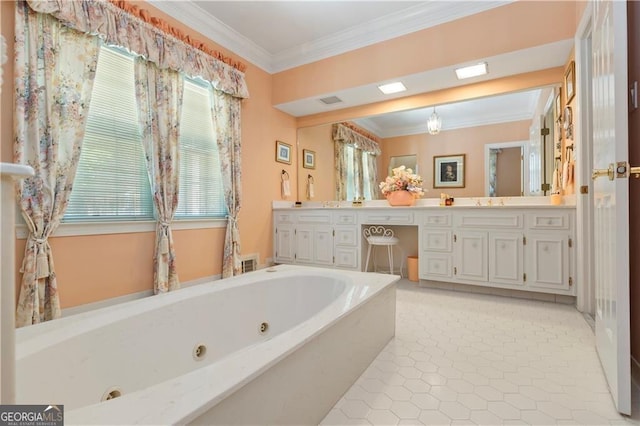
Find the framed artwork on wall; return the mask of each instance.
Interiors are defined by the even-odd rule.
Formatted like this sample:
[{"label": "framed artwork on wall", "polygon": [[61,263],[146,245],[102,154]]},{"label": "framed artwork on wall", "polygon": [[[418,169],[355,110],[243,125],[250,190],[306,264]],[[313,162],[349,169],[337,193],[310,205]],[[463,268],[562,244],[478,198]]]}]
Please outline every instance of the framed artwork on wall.
[{"label": "framed artwork on wall", "polygon": [[291,152],[292,146],[281,141],[276,141],[276,161],[287,164],[291,164]]},{"label": "framed artwork on wall", "polygon": [[303,167],[306,168],[311,169],[315,169],[316,165],[315,160],[315,151],[312,151],[307,149],[303,149]]},{"label": "framed artwork on wall", "polygon": [[456,154],[458,155],[434,156],[434,188],[465,188],[465,158],[466,154]]},{"label": "framed artwork on wall", "polygon": [[566,96],[565,105],[568,105],[573,98],[575,94],[575,62],[571,61],[565,72],[564,80],[565,98]]}]

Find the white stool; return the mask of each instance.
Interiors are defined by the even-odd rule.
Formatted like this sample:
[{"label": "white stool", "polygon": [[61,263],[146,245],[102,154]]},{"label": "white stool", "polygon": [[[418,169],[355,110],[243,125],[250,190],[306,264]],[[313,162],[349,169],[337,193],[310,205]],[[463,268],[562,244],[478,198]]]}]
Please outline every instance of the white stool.
[{"label": "white stool", "polygon": [[[375,246],[387,246],[387,251],[389,263],[389,273],[394,274],[393,247],[398,245],[399,239],[394,236],[393,230],[380,226],[371,226],[364,229],[363,234],[368,243],[368,249],[364,272],[368,272],[369,263],[372,252],[372,248]],[[402,276],[403,261],[404,255],[402,258],[399,273]],[[374,272],[376,272],[376,267],[375,252],[373,257],[374,267]],[[402,249],[398,246],[398,247],[402,254]]]}]

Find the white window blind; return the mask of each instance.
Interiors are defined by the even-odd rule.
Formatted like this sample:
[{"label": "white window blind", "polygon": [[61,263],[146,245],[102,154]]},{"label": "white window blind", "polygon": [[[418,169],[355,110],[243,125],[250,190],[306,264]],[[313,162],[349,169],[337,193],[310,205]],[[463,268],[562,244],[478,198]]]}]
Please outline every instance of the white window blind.
[{"label": "white window blind", "polygon": [[153,209],[150,186],[139,131],[134,83],[134,66],[132,57],[113,48],[101,47],[81,155],[68,207],[63,221],[110,220],[144,220],[153,218]]},{"label": "white window blind", "polygon": [[227,213],[222,186],[222,179],[220,163],[211,114],[211,107],[213,100],[212,90],[207,82],[185,78],[182,112],[180,125],[180,196],[175,218],[224,217]]},{"label": "white window blind", "polygon": [[[69,204],[63,220],[67,222],[80,221],[148,220],[154,219],[154,210],[144,151],[139,131],[137,106],[135,98],[134,65],[132,56],[116,48],[103,46],[100,52],[81,156]],[[220,164],[211,115],[212,90],[206,82],[193,79],[185,79],[185,83],[180,131],[180,190],[178,207],[175,218],[216,218],[226,216]]]}]

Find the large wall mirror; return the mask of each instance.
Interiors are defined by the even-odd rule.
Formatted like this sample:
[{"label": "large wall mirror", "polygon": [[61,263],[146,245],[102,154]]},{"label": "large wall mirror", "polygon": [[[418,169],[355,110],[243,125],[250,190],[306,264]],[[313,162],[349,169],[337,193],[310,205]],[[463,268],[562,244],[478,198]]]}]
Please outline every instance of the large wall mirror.
[{"label": "large wall mirror", "polygon": [[[434,110],[434,106],[408,111],[389,113],[352,120],[353,124],[379,137],[382,152],[378,158],[378,180],[382,181],[391,168],[406,160],[424,178],[425,197],[438,198],[443,191],[454,197],[549,195],[544,189],[551,180],[553,171],[554,121],[554,99],[558,87],[547,86],[534,89],[435,106],[435,110],[442,120],[442,130],[434,135],[427,133],[427,120]],[[309,174],[314,182],[313,201],[336,200],[336,169],[331,123],[321,125],[298,129],[298,141],[299,159],[305,149],[313,151],[316,157],[316,169],[308,170],[299,164],[298,200],[308,200]],[[442,189],[434,185],[434,158],[464,154],[465,182],[464,187]],[[550,134],[542,135],[544,127],[550,128]]]}]

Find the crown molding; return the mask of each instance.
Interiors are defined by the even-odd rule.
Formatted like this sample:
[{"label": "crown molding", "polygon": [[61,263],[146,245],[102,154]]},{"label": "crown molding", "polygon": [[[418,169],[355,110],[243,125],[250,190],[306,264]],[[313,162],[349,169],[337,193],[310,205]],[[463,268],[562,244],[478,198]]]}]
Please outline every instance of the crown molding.
[{"label": "crown molding", "polygon": [[468,16],[508,4],[514,1],[475,1],[437,2],[423,3],[350,28],[316,40],[278,53],[273,56],[272,67],[275,73],[320,60],[418,31]]},{"label": "crown molding", "polygon": [[190,1],[177,1],[147,0],[150,4],[181,22],[237,55],[250,62],[267,72],[273,73],[272,67],[273,57],[270,53],[256,44],[252,41],[204,10],[196,4]]},{"label": "crown molding", "polygon": [[191,1],[174,1],[148,0],[150,4],[195,30],[239,56],[271,74],[313,62],[387,40],[512,3],[514,0],[481,1],[426,2],[362,24],[317,40],[275,54],[271,54]]}]

